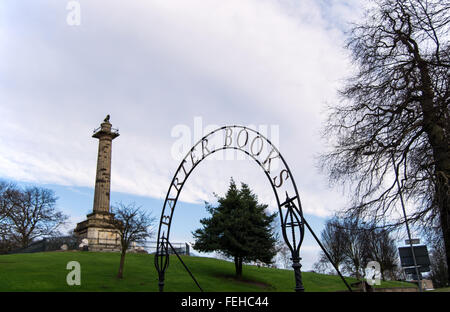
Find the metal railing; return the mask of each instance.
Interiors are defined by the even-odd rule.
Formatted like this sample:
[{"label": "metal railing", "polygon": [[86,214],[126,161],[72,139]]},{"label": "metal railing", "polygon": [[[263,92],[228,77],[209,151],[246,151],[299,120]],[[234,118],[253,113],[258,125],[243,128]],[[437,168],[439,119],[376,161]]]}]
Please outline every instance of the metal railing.
[{"label": "metal railing", "polygon": [[72,236],[63,236],[59,237],[49,237],[34,241],[30,243],[27,247],[21,248],[17,248],[10,251],[7,253],[29,253],[49,251],[55,251],[60,250],[63,245],[67,245],[67,250],[76,250],[79,245],[78,239]]},{"label": "metal railing", "polygon": [[[117,128],[112,128],[109,130],[113,133],[119,133],[119,129]],[[95,133],[101,130],[102,129],[101,125],[100,127],[94,129],[93,132],[94,133]]]},{"label": "metal railing", "polygon": [[[109,239],[105,238],[89,239],[86,244],[83,243],[83,239],[72,236],[62,236],[60,237],[47,237],[30,243],[28,247],[24,248],[19,248],[11,251],[8,253],[29,253],[51,251],[80,250],[89,250],[89,246],[100,249],[111,250],[117,250],[121,248],[119,239]],[[154,254],[157,249],[157,241],[146,241],[141,243],[131,243],[127,251],[130,252]],[[190,245],[186,243],[176,242],[170,242],[178,254],[185,255],[190,255]]]}]

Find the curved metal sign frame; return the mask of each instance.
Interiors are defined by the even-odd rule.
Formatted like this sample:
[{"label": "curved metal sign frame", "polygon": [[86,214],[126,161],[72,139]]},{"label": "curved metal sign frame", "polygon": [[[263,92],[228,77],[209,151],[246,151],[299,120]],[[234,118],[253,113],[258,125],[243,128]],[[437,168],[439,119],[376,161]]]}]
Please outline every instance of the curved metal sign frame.
[{"label": "curved metal sign frame", "polygon": [[[213,131],[206,135],[193,146],[181,162],[173,178],[166,196],[159,224],[157,246],[155,257],[155,264],[159,277],[159,288],[162,292],[164,287],[165,272],[169,264],[169,236],[174,211],[181,191],[189,176],[199,163],[207,157],[223,150],[237,150],[243,152],[256,162],[263,170],[271,185],[276,199],[281,225],[283,239],[291,251],[296,284],[295,291],[304,291],[302,283],[300,258],[299,254],[304,235],[304,220],[299,196],[294,179],[286,162],[277,148],[264,136],[256,130],[242,126],[232,125],[234,126],[224,126]],[[211,142],[220,140],[222,143],[215,147],[211,146]]]}]

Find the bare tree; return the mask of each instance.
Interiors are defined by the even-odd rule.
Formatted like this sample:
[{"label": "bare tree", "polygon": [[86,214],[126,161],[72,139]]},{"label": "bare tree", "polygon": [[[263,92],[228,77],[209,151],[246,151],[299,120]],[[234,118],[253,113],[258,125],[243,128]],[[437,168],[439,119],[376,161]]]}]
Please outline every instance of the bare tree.
[{"label": "bare tree", "polygon": [[442,235],[441,231],[439,227],[430,227],[425,231],[427,243],[430,248],[430,277],[432,281],[435,288],[446,287],[449,285],[448,272],[448,267],[446,261],[445,250],[443,242]]},{"label": "bare tree", "polygon": [[[338,218],[334,217],[326,222],[324,230],[321,233],[321,242],[331,258],[338,269],[345,259],[345,243],[349,241],[345,238],[345,233],[342,227]],[[325,272],[331,263],[323,251],[320,253],[320,257],[318,261],[314,266],[317,271],[321,272]]]},{"label": "bare tree", "polygon": [[0,235],[3,236],[9,234],[9,226],[8,217],[11,210],[13,206],[10,198],[12,193],[16,191],[16,188],[14,184],[9,183],[5,181],[0,181]]},{"label": "bare tree", "polygon": [[282,266],[284,269],[288,269],[292,267],[292,256],[291,252],[289,248],[284,241],[278,240],[277,241],[277,245],[276,247],[278,256],[281,261]]},{"label": "bare tree", "polygon": [[126,253],[131,243],[144,243],[146,239],[147,239],[153,235],[153,230],[151,227],[155,221],[155,217],[151,217],[151,213],[142,211],[141,207],[139,207],[134,203],[127,204],[117,203],[112,208],[114,214],[116,227],[119,231],[121,242],[121,256],[117,278],[123,278],[123,272]]},{"label": "bare tree", "polygon": [[344,256],[343,265],[346,271],[357,278],[359,280],[365,275],[364,270],[368,262],[366,244],[367,237],[366,234],[366,230],[357,218],[343,219],[340,224],[344,241],[343,246],[343,254]]},{"label": "bare tree", "polygon": [[365,236],[366,238],[366,257],[368,258],[366,262],[373,260],[378,262],[380,264],[381,276],[382,280],[386,280],[387,275],[392,279],[396,279],[396,273],[398,270],[398,260],[399,258],[395,241],[391,236],[391,234],[388,230],[384,229],[376,228],[375,229],[367,228]]},{"label": "bare tree", "polygon": [[16,188],[11,188],[3,199],[10,208],[7,215],[9,226],[10,234],[13,239],[19,243],[22,248],[26,247],[35,239],[42,236],[59,235],[59,228],[67,221],[67,216],[57,210],[56,205],[57,198],[52,190],[38,187],[29,187],[24,189]]},{"label": "bare tree", "polygon": [[[435,219],[439,220],[443,235],[447,262],[450,263],[450,142],[449,138],[450,122],[449,106],[450,102],[450,45],[447,37],[450,32],[450,2],[446,0],[382,0],[367,14],[366,21],[351,30],[347,47],[351,51],[357,71],[341,91],[342,102],[331,108],[324,135],[332,140],[333,149],[321,158],[321,165],[328,173],[331,181],[348,183],[354,196],[351,205],[345,213],[377,223],[395,210],[402,192],[406,199],[416,203],[415,208],[407,214],[409,220],[422,224],[431,224]],[[397,227],[405,223],[404,219],[394,219],[387,226]],[[402,182],[398,188],[397,181]]]},{"label": "bare tree", "polygon": [[[327,221],[324,229],[321,234],[322,242],[332,260],[338,268],[342,266],[345,271],[359,279],[363,276],[364,268],[368,261],[366,229],[359,219],[355,218],[348,218],[344,219],[336,216]],[[319,271],[325,273],[330,266],[329,258],[322,252],[318,261],[315,263],[314,268]]]},{"label": "bare tree", "polygon": [[10,199],[12,194],[18,191],[14,184],[4,181],[0,181],[0,253],[5,253],[9,251],[14,248],[15,243],[12,238],[11,231],[11,223],[9,218],[9,214],[13,207],[12,203]]},{"label": "bare tree", "polygon": [[[321,241],[328,252],[332,260],[338,267],[342,265],[346,271],[359,279],[364,275],[366,265],[371,261],[377,261],[380,266],[383,281],[388,273],[391,279],[395,279],[398,259],[397,248],[394,240],[388,230],[364,223],[357,219],[340,218],[336,216],[327,221],[324,229],[321,234]],[[324,273],[330,266],[330,261],[322,251],[319,260],[315,264],[315,269]]]}]

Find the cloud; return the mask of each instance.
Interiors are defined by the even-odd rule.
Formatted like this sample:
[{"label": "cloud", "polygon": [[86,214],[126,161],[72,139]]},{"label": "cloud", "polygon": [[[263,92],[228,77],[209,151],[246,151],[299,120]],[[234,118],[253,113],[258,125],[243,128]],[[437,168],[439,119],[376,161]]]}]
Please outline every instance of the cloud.
[{"label": "cloud", "polygon": [[[335,199],[340,197],[329,190],[314,166],[314,155],[324,149],[318,134],[323,118],[323,103],[336,101],[335,92],[340,80],[348,71],[349,63],[343,48],[343,23],[362,6],[359,1],[199,1],[137,1],[81,1],[81,26],[67,26],[65,3],[60,1],[28,2],[11,2],[4,5],[4,17],[0,35],[0,117],[0,176],[45,183],[93,187],[96,163],[97,141],[89,136],[108,113],[114,126],[120,128],[121,136],[113,142],[112,190],[162,199],[179,162],[171,157],[172,146],[176,139],[171,136],[173,127],[182,123],[192,129],[194,116],[202,116],[204,124],[278,125],[280,130],[279,147],[294,174],[306,212],[321,216],[330,215],[337,207]],[[263,201],[273,204],[274,199],[264,175],[256,165],[245,161],[213,161],[202,164],[193,174],[180,199],[189,202],[211,200],[212,192],[224,193],[230,176],[250,184]]]}]

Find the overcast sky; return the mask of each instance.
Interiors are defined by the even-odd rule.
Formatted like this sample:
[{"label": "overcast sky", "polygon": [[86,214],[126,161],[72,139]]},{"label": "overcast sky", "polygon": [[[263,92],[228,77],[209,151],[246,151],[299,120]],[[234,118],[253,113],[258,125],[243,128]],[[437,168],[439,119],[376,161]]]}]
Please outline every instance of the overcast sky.
[{"label": "overcast sky", "polygon": [[[226,0],[127,0],[80,0],[80,25],[70,26],[66,19],[72,11],[66,8],[68,1],[2,1],[0,15],[0,178],[20,181],[90,190],[94,187],[97,147],[97,140],[91,138],[92,132],[109,113],[113,127],[119,128],[121,136],[113,142],[112,192],[158,200],[163,199],[179,161],[173,154],[175,144],[181,139],[177,129],[190,129],[192,143],[214,127],[230,124],[251,125],[258,129],[269,128],[268,136],[276,143],[293,172],[306,216],[324,219],[345,204],[345,198],[338,190],[329,188],[326,177],[320,175],[314,157],[326,148],[320,134],[326,104],[337,102],[336,90],[351,70],[348,55],[344,49],[345,31],[351,22],[361,19],[364,1],[350,0]],[[232,161],[222,160],[205,161],[193,173],[180,198],[184,202],[203,206],[203,200],[211,201],[213,192],[223,195],[231,177],[249,184],[263,201],[275,210],[273,194],[268,182],[256,164],[240,159]],[[78,221],[86,212],[86,208],[73,206],[72,217]],[[161,208],[154,208],[156,216]]]}]

